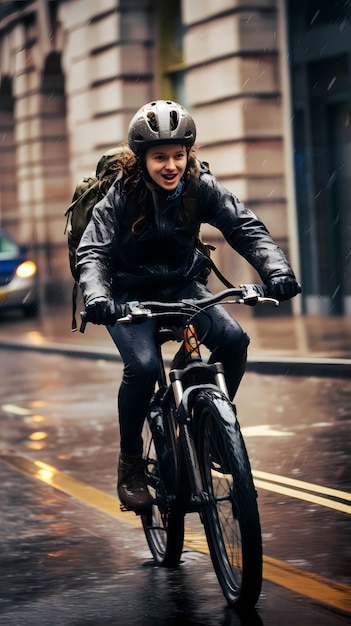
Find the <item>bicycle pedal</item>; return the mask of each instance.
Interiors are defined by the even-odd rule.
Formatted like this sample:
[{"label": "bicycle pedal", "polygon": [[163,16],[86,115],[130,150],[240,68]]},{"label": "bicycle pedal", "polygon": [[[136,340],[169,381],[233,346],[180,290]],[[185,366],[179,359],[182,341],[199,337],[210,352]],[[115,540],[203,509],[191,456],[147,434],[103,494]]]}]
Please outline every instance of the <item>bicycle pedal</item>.
[{"label": "bicycle pedal", "polygon": [[126,506],[121,503],[120,504],[120,511],[123,512],[133,512],[138,516],[145,514],[148,510],[148,508],[141,509],[137,510],[135,510]]},{"label": "bicycle pedal", "polygon": [[120,511],[123,512],[128,512],[132,510],[121,503],[120,504]]}]

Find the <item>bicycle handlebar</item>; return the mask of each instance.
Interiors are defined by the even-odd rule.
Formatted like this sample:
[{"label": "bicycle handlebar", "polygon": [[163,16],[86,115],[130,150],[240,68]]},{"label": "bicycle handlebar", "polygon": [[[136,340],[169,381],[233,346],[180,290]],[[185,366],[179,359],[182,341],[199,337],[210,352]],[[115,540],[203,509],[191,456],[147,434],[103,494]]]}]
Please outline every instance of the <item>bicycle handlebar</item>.
[{"label": "bicycle handlebar", "polygon": [[[213,295],[198,300],[194,299],[183,299],[176,302],[142,301],[144,302],[134,301],[128,302],[121,306],[122,311],[122,315],[117,321],[117,323],[132,323],[159,316],[171,315],[173,316],[190,314],[194,315],[198,312],[225,300],[226,298],[235,297],[235,300],[227,300],[226,304],[245,304],[251,306],[268,303],[278,307],[280,301],[266,296],[266,289],[265,285],[247,284],[234,288],[230,288]],[[86,311],[80,313],[82,322],[80,328],[80,332],[84,333],[85,327],[89,320]]]},{"label": "bicycle handlebar", "polygon": [[179,315],[194,314],[226,299],[235,296],[235,300],[228,300],[226,304],[244,304],[253,306],[259,303],[270,303],[279,306],[279,301],[265,296],[265,287],[260,285],[253,285],[242,285],[237,288],[230,288],[202,299],[183,299],[176,302],[160,302],[158,301],[130,302],[124,305],[126,308],[124,316],[118,319],[116,323],[131,323],[143,319],[151,318],[162,315]]}]

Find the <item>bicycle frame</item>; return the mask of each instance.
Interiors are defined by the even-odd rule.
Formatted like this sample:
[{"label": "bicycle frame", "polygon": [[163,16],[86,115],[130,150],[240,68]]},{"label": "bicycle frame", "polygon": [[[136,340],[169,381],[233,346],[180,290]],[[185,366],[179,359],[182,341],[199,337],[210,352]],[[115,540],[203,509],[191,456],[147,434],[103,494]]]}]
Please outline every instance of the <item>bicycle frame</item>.
[{"label": "bicycle frame", "polygon": [[[175,406],[174,418],[179,431],[178,436],[181,443],[181,452],[178,448],[178,453],[182,458],[178,459],[178,464],[182,470],[183,461],[185,461],[191,494],[189,506],[186,512],[199,511],[208,500],[208,495],[204,492],[197,459],[196,451],[191,430],[192,419],[191,417],[193,404],[198,393],[206,390],[223,394],[228,398],[228,393],[224,375],[224,370],[221,363],[205,364],[202,360],[200,352],[200,344],[195,327],[190,322],[184,325],[182,345],[185,350],[185,365],[169,371],[170,387],[167,388],[165,369],[161,349],[161,342],[159,346],[159,357],[160,369],[159,386],[167,389],[166,390],[163,400],[167,397],[172,389]],[[195,375],[199,382],[184,388],[184,381],[190,375]],[[176,492],[179,493],[179,483],[176,487]],[[162,399],[160,403],[162,409]],[[234,414],[229,417],[233,418]]]}]

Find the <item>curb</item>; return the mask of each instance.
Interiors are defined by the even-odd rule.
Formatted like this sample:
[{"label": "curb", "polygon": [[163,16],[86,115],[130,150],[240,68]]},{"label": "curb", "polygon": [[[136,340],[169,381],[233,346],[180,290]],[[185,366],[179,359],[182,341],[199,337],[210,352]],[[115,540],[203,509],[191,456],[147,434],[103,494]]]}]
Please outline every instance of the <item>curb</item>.
[{"label": "curb", "polygon": [[309,377],[322,377],[351,378],[351,359],[316,357],[255,357],[248,360],[246,371],[253,371],[261,374],[272,375],[298,376]]},{"label": "curb", "polygon": [[[259,356],[248,358],[246,371],[269,375],[333,377],[351,378],[351,359],[342,358],[308,357],[281,357]],[[76,347],[71,344],[45,343],[41,344],[22,341],[14,341],[0,340],[0,349],[23,351],[33,351],[52,354],[64,355],[68,357],[121,362],[121,358],[115,348],[104,347],[103,349],[98,346]],[[165,363],[169,365],[172,357],[165,355]]]}]

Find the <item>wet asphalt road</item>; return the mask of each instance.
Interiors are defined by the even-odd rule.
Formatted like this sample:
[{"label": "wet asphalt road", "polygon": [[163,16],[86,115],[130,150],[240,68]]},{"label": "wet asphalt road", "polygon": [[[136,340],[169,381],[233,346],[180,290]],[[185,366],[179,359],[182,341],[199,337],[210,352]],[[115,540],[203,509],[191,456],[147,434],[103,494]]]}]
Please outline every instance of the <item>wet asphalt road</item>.
[{"label": "wet asphalt road", "polygon": [[[1,501],[0,622],[1,626],[114,625],[148,626],[162,624],[290,626],[294,624],[328,626],[350,623],[351,614],[344,611],[348,596],[350,609],[351,556],[350,551],[350,501],[323,492],[327,488],[345,492],[345,496],[351,492],[350,433],[351,379],[307,378],[246,374],[237,398],[238,410],[258,488],[267,573],[256,612],[248,616],[239,616],[226,607],[208,557],[189,548],[185,548],[183,563],[177,571],[153,567],[142,530],[104,512],[98,502],[91,506],[22,470],[16,459],[39,461],[57,469],[70,479],[77,479],[114,497],[118,431],[115,414],[115,398],[121,371],[119,363],[68,358],[56,355],[1,350],[0,422],[2,437],[0,459],[0,497]],[[270,558],[278,567],[278,584],[272,583]],[[4,463],[4,449],[15,453],[14,463]],[[290,588],[296,571],[300,577],[300,592]],[[316,582],[322,584],[312,599],[310,592]],[[304,489],[293,480],[307,481],[310,488]],[[198,522],[190,517],[186,524],[198,529]],[[327,593],[334,587],[338,593],[331,601]],[[346,510],[337,510],[335,502],[343,503]],[[327,500],[322,505],[315,497]],[[279,485],[271,476],[279,477]]]}]

